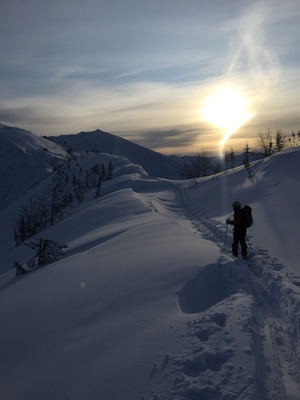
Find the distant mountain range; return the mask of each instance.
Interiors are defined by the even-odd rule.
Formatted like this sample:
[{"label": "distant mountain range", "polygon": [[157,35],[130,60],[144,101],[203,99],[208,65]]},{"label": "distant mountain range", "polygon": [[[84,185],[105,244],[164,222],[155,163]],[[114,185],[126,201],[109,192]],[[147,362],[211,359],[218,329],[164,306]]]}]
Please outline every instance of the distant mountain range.
[{"label": "distant mountain range", "polygon": [[0,209],[1,209],[36,185],[60,165],[66,162],[69,156],[67,151],[80,152],[106,153],[127,158],[131,163],[140,165],[150,175],[171,179],[182,179],[183,160],[171,158],[114,135],[98,130],[91,132],[82,132],[78,134],[46,137],[42,137],[25,130],[0,124],[0,167],[1,171],[0,182]]},{"label": "distant mountain range", "polygon": [[[184,179],[184,167],[193,163],[195,156],[180,157],[176,156],[166,156],[125,139],[98,129],[94,131],[68,135],[42,137],[26,130],[0,124],[0,166],[1,170],[0,183],[0,210],[4,207],[35,186],[62,164],[66,162],[70,156],[69,152],[78,153],[104,153],[125,158],[131,163],[141,166],[148,175],[162,178],[179,180]],[[237,155],[235,163],[235,167],[242,164],[242,155]],[[212,163],[221,162],[217,157],[211,157]],[[252,160],[258,159],[252,153]],[[208,173],[213,173],[212,168]]]}]

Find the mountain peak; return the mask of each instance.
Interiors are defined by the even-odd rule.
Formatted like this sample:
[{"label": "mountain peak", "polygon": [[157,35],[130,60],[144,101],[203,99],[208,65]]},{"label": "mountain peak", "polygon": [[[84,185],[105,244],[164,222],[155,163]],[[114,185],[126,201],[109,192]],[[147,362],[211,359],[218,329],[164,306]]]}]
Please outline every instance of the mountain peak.
[{"label": "mountain peak", "polygon": [[77,134],[54,136],[49,137],[50,140],[55,142],[66,148],[70,148],[76,152],[84,151],[85,152],[93,152],[106,153],[127,158],[131,163],[141,165],[144,170],[150,175],[170,179],[182,179],[181,172],[183,163],[179,160],[166,156],[116,135],[97,129],[96,130],[87,132],[83,131]]}]

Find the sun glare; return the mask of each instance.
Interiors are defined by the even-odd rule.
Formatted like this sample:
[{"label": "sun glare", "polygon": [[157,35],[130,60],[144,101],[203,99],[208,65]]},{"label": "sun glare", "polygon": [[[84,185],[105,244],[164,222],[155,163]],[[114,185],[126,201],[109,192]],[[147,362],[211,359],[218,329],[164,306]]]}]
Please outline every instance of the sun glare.
[{"label": "sun glare", "polygon": [[228,88],[223,88],[208,97],[202,109],[202,114],[204,119],[217,127],[221,129],[223,136],[219,146],[224,146],[229,137],[239,128],[252,118],[254,114],[248,111],[249,102],[236,90]]}]

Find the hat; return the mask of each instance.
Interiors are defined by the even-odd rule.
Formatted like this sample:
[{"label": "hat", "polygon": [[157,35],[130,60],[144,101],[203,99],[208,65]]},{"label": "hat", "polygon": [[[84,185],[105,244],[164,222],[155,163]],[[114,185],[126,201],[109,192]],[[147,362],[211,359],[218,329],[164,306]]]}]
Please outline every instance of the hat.
[{"label": "hat", "polygon": [[238,201],[234,201],[232,205],[234,207],[241,208],[242,207],[240,202]]}]

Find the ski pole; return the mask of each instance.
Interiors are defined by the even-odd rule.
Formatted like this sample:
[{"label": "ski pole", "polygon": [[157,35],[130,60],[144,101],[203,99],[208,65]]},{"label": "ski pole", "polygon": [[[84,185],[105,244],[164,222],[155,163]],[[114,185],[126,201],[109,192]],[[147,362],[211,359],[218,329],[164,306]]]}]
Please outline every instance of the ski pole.
[{"label": "ski pole", "polygon": [[228,224],[229,223],[226,223],[226,229],[225,236],[224,245],[226,245],[227,239]]}]

